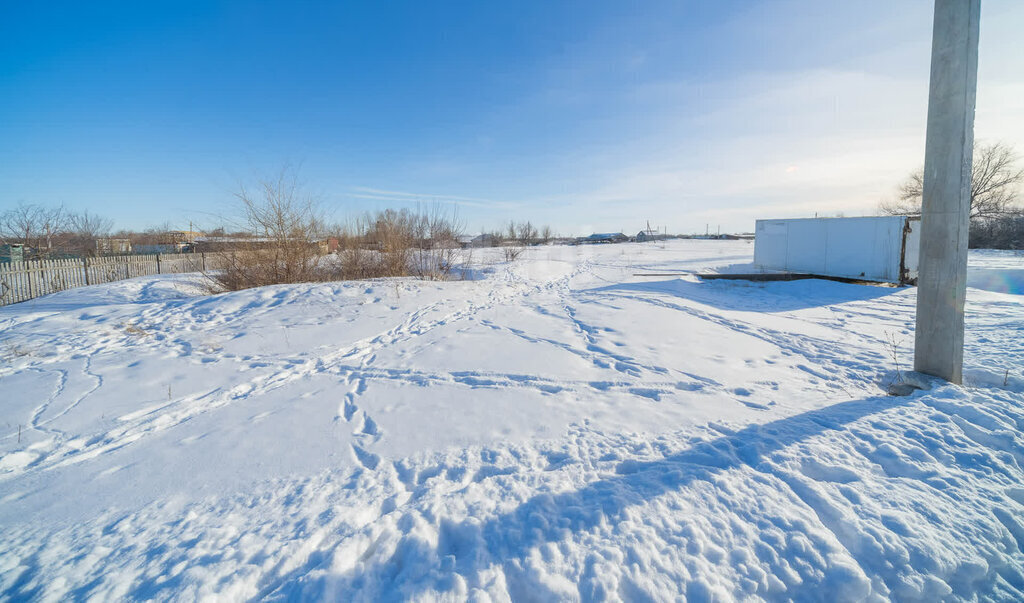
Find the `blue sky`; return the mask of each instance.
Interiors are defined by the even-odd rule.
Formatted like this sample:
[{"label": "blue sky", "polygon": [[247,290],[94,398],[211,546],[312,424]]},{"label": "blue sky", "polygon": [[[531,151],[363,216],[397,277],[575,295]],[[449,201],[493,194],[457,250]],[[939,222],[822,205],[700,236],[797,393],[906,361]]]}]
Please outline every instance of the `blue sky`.
[{"label": "blue sky", "polygon": [[[608,230],[637,231],[648,220],[676,232],[752,229],[754,218],[836,213],[867,214],[923,159],[932,2],[906,0],[725,2],[249,2],[3,3],[0,7],[0,210],[22,201],[98,211],[128,228],[194,221],[210,227],[233,213],[232,196],[238,185],[291,164],[299,167],[301,179],[338,220],[373,209],[439,202],[455,204],[471,230],[494,227],[511,218],[547,223],[563,234]],[[1024,4],[1014,0],[985,0],[983,6],[976,134],[983,140],[1005,140],[1024,152],[1024,51],[1019,40]]]}]

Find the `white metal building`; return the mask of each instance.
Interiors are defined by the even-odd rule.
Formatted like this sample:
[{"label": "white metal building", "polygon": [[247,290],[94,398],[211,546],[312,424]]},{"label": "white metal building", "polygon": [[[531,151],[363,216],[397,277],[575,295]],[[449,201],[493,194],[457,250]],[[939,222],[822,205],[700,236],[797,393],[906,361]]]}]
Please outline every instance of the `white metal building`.
[{"label": "white metal building", "polygon": [[756,221],[755,265],[761,269],[805,274],[905,284],[916,284],[920,238],[920,218],[901,216],[760,220]]}]

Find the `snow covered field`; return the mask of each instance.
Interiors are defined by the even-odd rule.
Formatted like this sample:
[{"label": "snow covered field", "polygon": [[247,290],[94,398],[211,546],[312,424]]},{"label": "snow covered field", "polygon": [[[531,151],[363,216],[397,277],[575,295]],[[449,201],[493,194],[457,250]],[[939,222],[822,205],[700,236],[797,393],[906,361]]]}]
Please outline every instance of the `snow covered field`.
[{"label": "snow covered field", "polygon": [[746,599],[855,600],[1024,599],[1024,257],[1013,253],[971,252],[965,387],[940,385],[904,398],[887,397],[883,389],[911,362],[914,290],[813,280],[786,282],[699,281],[691,276],[634,276],[716,269],[752,261],[748,242],[674,241],[662,244],[532,248],[511,266],[491,252],[477,252],[476,280],[440,283],[406,280],[279,286],[206,297],[193,275],[148,277],[63,292],[0,310],[0,593],[10,599],[235,599],[712,600]]}]

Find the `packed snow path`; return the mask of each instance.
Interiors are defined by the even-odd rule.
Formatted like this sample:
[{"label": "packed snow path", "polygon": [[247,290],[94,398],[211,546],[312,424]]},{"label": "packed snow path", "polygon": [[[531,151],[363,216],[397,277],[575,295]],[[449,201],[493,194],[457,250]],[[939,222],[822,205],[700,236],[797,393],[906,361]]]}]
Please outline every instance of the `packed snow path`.
[{"label": "packed snow path", "polygon": [[1017,278],[1024,273],[1024,258],[1012,254],[974,253],[968,311],[967,387],[940,385],[906,398],[888,398],[882,391],[911,360],[914,290],[807,281],[761,284],[633,275],[727,268],[751,261],[747,242],[677,241],[664,244],[536,248],[511,265],[478,251],[472,280],[440,283],[405,280],[280,286],[206,297],[193,276],[155,277],[79,289],[0,309],[0,589],[8,598],[268,599],[725,600],[742,598],[846,600],[950,598],[1016,600],[1024,599],[1024,380],[1024,308]]}]

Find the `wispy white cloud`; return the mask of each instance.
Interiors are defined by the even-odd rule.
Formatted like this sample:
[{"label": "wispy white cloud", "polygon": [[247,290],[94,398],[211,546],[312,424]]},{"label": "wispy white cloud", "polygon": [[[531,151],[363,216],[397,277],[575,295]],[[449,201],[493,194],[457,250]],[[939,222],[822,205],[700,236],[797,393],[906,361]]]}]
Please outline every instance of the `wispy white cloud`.
[{"label": "wispy white cloud", "polygon": [[469,207],[502,210],[516,209],[521,207],[521,203],[476,197],[470,197],[454,195],[430,193],[422,193],[381,189],[370,187],[353,187],[348,194],[349,197],[393,202],[400,204],[427,203],[436,203],[449,204]]},{"label": "wispy white cloud", "polygon": [[[702,230],[707,221],[729,230],[748,230],[757,217],[846,213],[852,215],[875,213],[878,202],[892,196],[898,183],[923,162],[931,29],[931,6],[844,7],[786,0],[747,10],[707,34],[708,52],[696,56],[668,40],[648,39],[631,48],[600,34],[545,64],[534,89],[517,103],[495,108],[492,118],[479,124],[489,143],[478,157],[469,152],[452,160],[460,166],[457,178],[448,173],[436,181],[453,183],[448,195],[425,195],[378,189],[357,189],[354,195],[384,201],[448,200],[472,209],[479,222],[497,224],[513,211],[569,232],[627,229],[648,219],[686,231]],[[1011,0],[990,0],[984,9],[976,133],[979,139],[1004,140],[1024,151],[1024,56],[1013,25],[1024,18],[1024,5]],[[717,69],[665,69],[665,59],[674,54],[681,62],[726,61]],[[757,56],[736,60],[760,45],[764,56],[779,58],[778,65]],[[731,57],[717,54],[723,46],[748,41]],[[573,122],[576,129],[562,129],[561,119]],[[510,139],[528,150],[509,149]]]}]

